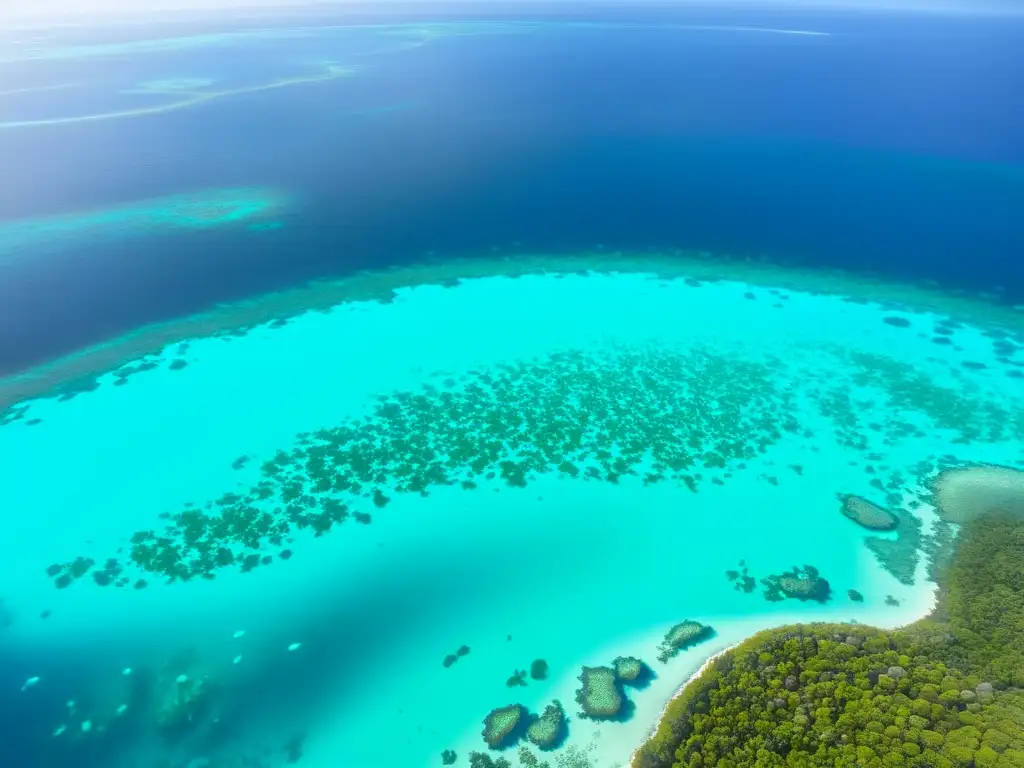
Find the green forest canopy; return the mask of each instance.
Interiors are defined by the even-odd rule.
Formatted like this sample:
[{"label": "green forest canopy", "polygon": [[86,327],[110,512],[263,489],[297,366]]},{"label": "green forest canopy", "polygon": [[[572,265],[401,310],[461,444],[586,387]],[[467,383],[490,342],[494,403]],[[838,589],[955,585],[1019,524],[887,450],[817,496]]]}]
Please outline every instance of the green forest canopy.
[{"label": "green forest canopy", "polygon": [[818,766],[856,767],[899,766],[938,768],[1024,768],[1024,519],[1010,513],[996,512],[965,522],[954,559],[940,579],[940,597],[933,615],[903,629],[884,631],[859,625],[829,624],[794,625],[761,632],[723,656],[670,703],[654,736],[635,755],[631,768]]}]

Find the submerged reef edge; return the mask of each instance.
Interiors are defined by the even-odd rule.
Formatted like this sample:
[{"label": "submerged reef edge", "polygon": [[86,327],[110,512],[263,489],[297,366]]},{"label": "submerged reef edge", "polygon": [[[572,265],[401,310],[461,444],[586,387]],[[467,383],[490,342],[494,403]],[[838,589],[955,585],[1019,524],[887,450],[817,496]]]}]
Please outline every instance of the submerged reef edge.
[{"label": "submerged reef edge", "polygon": [[485,259],[437,260],[385,270],[361,272],[340,279],[315,281],[299,287],[214,307],[207,312],[142,327],[124,335],[0,379],[0,417],[25,401],[63,396],[96,389],[98,377],[145,357],[161,354],[168,346],[199,338],[242,335],[259,326],[283,325],[289,319],[311,311],[325,312],[348,302],[391,302],[399,289],[430,285],[454,286],[463,280],[498,277],[516,278],[529,275],[610,274],[618,273],[649,274],[664,279],[684,279],[697,282],[738,281],[775,288],[842,296],[850,301],[876,304],[889,308],[929,311],[1024,336],[1024,309],[999,302],[996,295],[951,292],[930,284],[899,283],[888,279],[833,270],[827,271],[784,265],[772,260],[682,250],[635,254],[600,250],[562,254],[517,254]]}]

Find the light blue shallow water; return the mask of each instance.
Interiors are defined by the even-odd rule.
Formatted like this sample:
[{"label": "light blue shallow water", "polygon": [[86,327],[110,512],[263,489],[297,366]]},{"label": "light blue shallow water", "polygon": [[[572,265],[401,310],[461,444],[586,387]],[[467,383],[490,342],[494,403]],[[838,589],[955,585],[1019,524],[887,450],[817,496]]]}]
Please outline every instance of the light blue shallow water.
[{"label": "light blue shallow water", "polygon": [[[169,756],[178,762],[273,749],[271,766],[286,759],[282,744],[303,732],[303,766],[437,766],[442,749],[483,750],[479,724],[490,709],[518,701],[536,713],[558,697],[572,716],[568,743],[551,758],[559,766],[577,749],[594,768],[623,766],[673,692],[708,655],[763,627],[794,620],[853,619],[893,627],[927,613],[933,596],[922,557],[912,587],[882,568],[864,542],[866,531],[841,515],[836,493],[857,493],[883,505],[887,497],[870,483],[879,477],[902,502],[924,502],[915,514],[932,530],[925,486],[939,459],[1020,463],[1024,396],[1010,360],[981,329],[958,325],[945,346],[931,341],[938,316],[735,282],[696,283],[636,273],[474,279],[452,286],[402,289],[393,303],[352,303],[233,337],[197,339],[165,349],[158,369],[137,374],[121,387],[106,375],[99,389],[65,401],[35,401],[23,418],[0,429],[6,535],[0,545],[0,581],[13,622],[0,638],[12,658],[24,659],[0,684],[14,692],[34,676],[23,701],[52,717],[37,737],[66,759],[113,739],[123,760]],[[250,573],[218,568],[215,579],[168,583],[127,563],[132,533],[166,526],[160,515],[246,491],[261,481],[262,462],[295,445],[296,435],[351,422],[394,455],[402,437],[448,451],[454,433],[470,459],[486,444],[486,412],[522,420],[506,458],[522,459],[534,445],[549,444],[556,421],[588,419],[593,441],[618,456],[622,436],[601,431],[635,416],[658,451],[669,429],[681,441],[700,421],[706,449],[723,439],[757,440],[789,420],[798,427],[766,439],[764,453],[717,468],[694,467],[696,492],[678,479],[644,484],[657,459],[649,453],[616,483],[532,472],[524,489],[476,473],[476,489],[431,485],[428,495],[395,492],[396,477],[380,476],[386,507],[355,498],[352,509],[373,514],[369,526],[350,519],[323,537],[292,530],[293,542],[261,547],[275,561]],[[639,655],[658,673],[650,687],[629,694],[637,710],[627,722],[597,724],[575,716],[574,692],[582,665],[607,664],[619,653]],[[743,559],[757,578],[812,563],[833,586],[830,603],[771,602],[736,590],[723,574]],[[156,710],[176,690],[178,674],[218,683],[204,722],[168,746],[155,732]],[[80,556],[118,559],[146,589],[98,587],[89,576],[58,590],[44,569]],[[719,635],[663,665],[655,662],[656,647],[669,626],[686,618],[712,624]],[[390,435],[377,397],[398,392],[425,394],[416,434]],[[550,663],[550,678],[510,690],[504,681],[539,657]],[[140,697],[131,680],[152,673],[157,696]],[[440,662],[464,643],[472,651],[448,669]],[[986,431],[997,421],[1002,432],[964,442],[964,429]],[[828,402],[849,395],[855,424]],[[721,432],[731,413],[752,429]],[[844,428],[866,439],[858,449],[843,444]],[[217,720],[230,726],[223,739],[206,739]],[[692,425],[680,420],[676,395],[686,401]],[[864,593],[863,605],[846,599],[848,588]],[[445,390],[462,405],[445,412]]]}]

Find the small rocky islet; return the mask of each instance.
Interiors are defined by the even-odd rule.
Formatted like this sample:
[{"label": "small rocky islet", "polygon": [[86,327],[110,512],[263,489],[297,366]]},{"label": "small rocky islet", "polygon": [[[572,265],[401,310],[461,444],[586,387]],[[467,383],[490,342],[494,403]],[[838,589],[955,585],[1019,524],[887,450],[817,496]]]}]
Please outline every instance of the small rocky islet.
[{"label": "small rocky islet", "polygon": [[[617,657],[610,666],[583,667],[578,679],[580,684],[575,697],[580,708],[579,717],[595,720],[618,720],[625,714],[627,702],[623,686],[639,686],[651,675],[650,669],[641,659],[634,657]],[[488,748],[498,750],[508,748],[524,738],[541,750],[555,749],[561,744],[567,732],[567,719],[565,710],[560,701],[555,700],[538,716],[530,714],[526,707],[518,703],[495,708],[485,716],[482,737]],[[670,631],[673,638],[680,639],[679,631],[674,634]]]},{"label": "small rocky islet", "polygon": [[559,701],[555,700],[552,704],[547,705],[541,715],[532,721],[527,727],[526,736],[533,745],[543,750],[551,749],[557,746],[564,737],[566,725],[566,718],[564,709]]},{"label": "small rocky islet", "polygon": [[579,677],[581,685],[576,694],[576,700],[580,708],[582,716],[592,719],[611,719],[619,716],[624,702],[624,697],[619,679],[613,667],[599,666],[597,667],[584,667]]},{"label": "small rocky islet", "polygon": [[619,681],[625,684],[635,685],[643,682],[651,673],[649,667],[640,659],[632,656],[628,657],[619,656],[615,659],[612,664],[616,677]]},{"label": "small rocky islet", "polygon": [[[583,666],[578,679],[580,684],[574,696],[579,708],[579,717],[599,721],[623,720],[629,716],[632,706],[626,694],[625,687],[642,687],[654,675],[649,666],[640,658],[633,656],[618,656],[607,666]],[[567,719],[564,708],[558,700],[545,707],[541,716],[531,715],[526,707],[518,703],[495,708],[485,716],[482,737],[488,748],[499,750],[508,748],[524,738],[542,750],[553,749],[560,745],[566,733]],[[664,663],[677,654],[714,636],[714,631],[710,626],[691,620],[684,620],[668,629],[659,648],[659,659]],[[530,667],[535,670],[541,667],[546,677],[548,663],[537,659]]]},{"label": "small rocky islet", "polygon": [[490,749],[499,749],[506,746],[515,741],[524,729],[528,714],[526,708],[519,704],[512,704],[492,710],[484,719],[484,726],[481,734],[484,741]]},{"label": "small rocky islet", "polygon": [[684,650],[714,637],[714,628],[696,621],[686,620],[672,626],[666,633],[664,639],[658,648],[658,660],[664,664]]}]

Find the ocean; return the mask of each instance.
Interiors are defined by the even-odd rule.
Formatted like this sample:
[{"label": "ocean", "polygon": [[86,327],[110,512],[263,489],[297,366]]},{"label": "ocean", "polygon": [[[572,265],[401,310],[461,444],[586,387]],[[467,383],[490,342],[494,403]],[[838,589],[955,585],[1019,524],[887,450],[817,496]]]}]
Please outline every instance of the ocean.
[{"label": "ocean", "polygon": [[[1020,253],[1024,111],[1016,86],[1023,69],[1016,52],[1024,22],[1004,19],[856,14],[601,9],[574,12],[538,6],[527,19],[555,20],[545,32],[453,36],[391,52],[377,35],[329,33],[139,53],[6,63],[2,84],[96,82],[91,104],[76,104],[60,89],[7,98],[10,118],[139,106],[154,98],[118,92],[134,83],[173,76],[215,79],[214,89],[307,73],[310,63],[330,58],[361,67],[359,75],[311,85],[245,94],[157,115],[3,131],[0,162],[19,183],[0,191],[0,221],[82,211],[196,190],[255,185],[283,189],[298,197],[288,229],[255,237],[214,231],[197,238],[75,245],[66,269],[25,256],[7,267],[0,294],[0,371],[10,373],[153,322],[200,312],[213,305],[359,270],[492,253],[567,252],[599,246],[631,250],[685,248],[876,273],[903,280],[931,279],[966,291],[1004,288],[1011,303],[1021,301]],[[824,31],[829,37],[672,28],[673,24]],[[559,14],[573,20],[652,25],[639,28],[558,27]],[[121,40],[154,33],[131,27],[104,33]],[[306,25],[309,20],[260,20],[259,26]],[[407,18],[396,14],[354,18],[365,23]],[[91,39],[92,31],[75,30],[69,44]],[[211,31],[170,28],[160,36]],[[461,16],[485,16],[472,5]]]},{"label": "ocean", "polygon": [[[0,503],[6,524],[0,569],[0,754],[13,766],[399,768],[468,763],[474,750],[525,765],[520,748],[558,768],[624,768],[665,704],[706,658],[760,629],[792,621],[857,621],[891,628],[927,615],[934,601],[934,567],[955,532],[935,517],[930,485],[943,469],[974,462],[1024,467],[1024,272],[1024,110],[1016,91],[1021,21],[922,15],[536,6],[530,15],[465,7],[139,26],[6,31],[0,93],[0,162],[19,182],[0,191]],[[521,739],[490,751],[480,732],[490,710],[518,703],[535,715],[557,699],[569,717],[564,735],[548,752]],[[580,674],[636,655],[651,669],[643,686],[620,685],[626,704],[607,720],[581,715]],[[708,626],[704,641],[659,658],[668,631],[683,620]],[[874,532],[842,513],[851,497],[886,511],[896,527]],[[787,577],[816,590],[802,597],[778,591]]]}]

